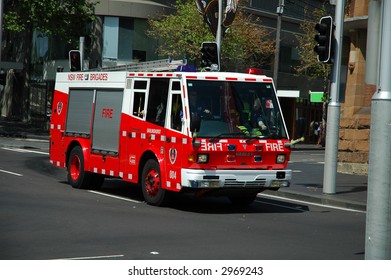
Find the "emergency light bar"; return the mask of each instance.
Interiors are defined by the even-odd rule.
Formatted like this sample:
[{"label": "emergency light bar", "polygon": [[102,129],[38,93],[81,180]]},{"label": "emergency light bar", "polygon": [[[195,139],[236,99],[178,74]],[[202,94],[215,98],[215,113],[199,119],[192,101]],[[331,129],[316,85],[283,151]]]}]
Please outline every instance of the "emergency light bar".
[{"label": "emergency light bar", "polygon": [[183,66],[178,66],[176,70],[176,71],[181,72],[197,72],[195,67],[190,65],[181,65]]},{"label": "emergency light bar", "polygon": [[254,68],[250,67],[252,68],[247,68],[245,73],[257,75],[264,75],[264,73],[262,69],[256,68]]}]

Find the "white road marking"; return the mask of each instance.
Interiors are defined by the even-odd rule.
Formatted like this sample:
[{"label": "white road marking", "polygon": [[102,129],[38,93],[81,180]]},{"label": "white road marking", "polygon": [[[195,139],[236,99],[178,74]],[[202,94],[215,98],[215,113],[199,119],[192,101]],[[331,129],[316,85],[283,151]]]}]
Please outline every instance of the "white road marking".
[{"label": "white road marking", "polygon": [[0,173],[1,172],[13,175],[18,176],[24,176],[21,174],[17,173],[5,170],[0,169]]},{"label": "white road marking", "polygon": [[[335,206],[322,204],[309,202],[302,200],[293,199],[289,198],[271,195],[261,193],[258,196],[276,199],[283,200],[291,202],[300,203],[316,206],[334,209],[347,211],[354,212],[362,213],[366,213],[366,211],[352,209]],[[300,210],[302,209],[292,208],[292,207],[277,205],[280,207],[282,207],[290,209]],[[258,201],[259,203],[263,203],[264,202]]]},{"label": "white road marking", "polygon": [[31,150],[19,148],[10,148],[2,147],[3,150],[14,151],[12,152],[27,153],[34,153],[38,154],[49,155],[49,153],[48,152],[44,152]]},{"label": "white road marking", "polygon": [[22,141],[37,142],[48,143],[49,141],[50,140],[40,139],[27,138],[25,139],[13,139],[16,141]]},{"label": "white road marking", "polygon": [[139,201],[126,198],[114,195],[112,195],[100,192],[94,191],[89,190],[88,192],[104,196],[113,198],[126,201],[136,203],[143,203]]},{"label": "white road marking", "polygon": [[68,258],[58,259],[59,260],[81,260],[96,259],[113,258],[117,258],[124,257],[124,255],[108,255],[104,256],[97,256],[81,257]]},{"label": "white road marking", "polygon": [[[299,207],[295,208],[297,207],[292,207],[286,206],[279,204],[271,203],[262,201],[258,201],[256,200],[255,202],[263,204],[275,206],[283,208],[286,208],[292,210],[304,212],[309,212],[306,210],[304,210]],[[269,196],[272,197],[274,198],[274,196]]]}]

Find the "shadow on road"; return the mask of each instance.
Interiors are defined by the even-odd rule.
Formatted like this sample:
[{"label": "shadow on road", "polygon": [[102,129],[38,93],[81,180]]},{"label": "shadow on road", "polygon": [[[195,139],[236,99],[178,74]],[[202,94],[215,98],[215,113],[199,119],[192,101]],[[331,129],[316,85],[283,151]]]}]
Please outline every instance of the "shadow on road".
[{"label": "shadow on road", "polygon": [[[267,198],[262,198],[258,197],[253,203],[245,207],[239,207],[234,205],[225,197],[198,197],[193,194],[172,193],[170,204],[165,208],[175,209],[179,211],[207,214],[222,214],[245,213],[301,213],[307,211],[309,211],[307,206],[301,204],[295,203],[284,202]],[[142,192],[140,186],[132,184],[116,179],[106,179],[102,187],[99,191],[107,194],[114,195],[142,202],[143,200]]]},{"label": "shadow on road", "polygon": [[[268,198],[263,198],[259,197],[250,205],[243,207],[235,206],[229,201],[227,197],[199,197],[193,194],[176,193],[172,193],[172,198],[167,208],[175,209],[179,211],[207,214],[221,214],[244,213],[300,213],[308,211],[308,207],[302,204],[285,202]],[[144,201],[140,186],[133,184],[114,178],[106,178],[104,183],[98,192],[100,192],[142,202]],[[51,164],[46,156],[42,156],[38,158],[35,156],[33,159],[26,161],[26,167],[43,175],[53,177],[63,184],[68,184],[66,181],[66,170],[57,168]]]}]

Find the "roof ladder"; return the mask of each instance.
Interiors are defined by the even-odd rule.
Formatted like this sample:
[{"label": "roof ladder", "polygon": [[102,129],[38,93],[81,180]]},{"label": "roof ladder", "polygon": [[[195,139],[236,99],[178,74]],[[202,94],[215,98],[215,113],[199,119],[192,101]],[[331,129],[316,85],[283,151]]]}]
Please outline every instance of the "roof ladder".
[{"label": "roof ladder", "polygon": [[[178,66],[186,65],[185,64],[183,60],[162,59],[162,60],[149,61],[145,62],[132,63],[124,65],[119,65],[110,67],[106,67],[102,68],[102,71],[118,71],[141,72],[158,72],[171,71],[176,70]],[[95,69],[90,69],[93,70]]]}]

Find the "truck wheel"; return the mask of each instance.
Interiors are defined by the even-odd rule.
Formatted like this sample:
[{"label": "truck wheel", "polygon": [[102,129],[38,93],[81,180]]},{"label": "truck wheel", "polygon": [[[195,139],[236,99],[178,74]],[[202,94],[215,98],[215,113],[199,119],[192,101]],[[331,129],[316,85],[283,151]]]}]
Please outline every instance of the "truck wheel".
[{"label": "truck wheel", "polygon": [[228,197],[232,204],[236,206],[243,207],[244,207],[250,204],[256,199],[257,195],[257,193],[250,193],[252,194],[232,195]]},{"label": "truck wheel", "polygon": [[72,187],[80,189],[83,189],[88,188],[91,180],[91,175],[89,172],[85,172],[84,169],[84,158],[82,150],[80,146],[75,146],[71,151],[68,159],[67,172],[68,170],[67,175],[68,181]]},{"label": "truck wheel", "polygon": [[142,172],[141,183],[142,190],[144,199],[148,204],[156,206],[163,206],[167,201],[167,197],[168,195],[166,190],[161,187],[161,182],[160,169],[158,164],[156,160],[149,159],[145,164]]}]

